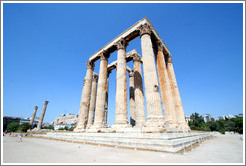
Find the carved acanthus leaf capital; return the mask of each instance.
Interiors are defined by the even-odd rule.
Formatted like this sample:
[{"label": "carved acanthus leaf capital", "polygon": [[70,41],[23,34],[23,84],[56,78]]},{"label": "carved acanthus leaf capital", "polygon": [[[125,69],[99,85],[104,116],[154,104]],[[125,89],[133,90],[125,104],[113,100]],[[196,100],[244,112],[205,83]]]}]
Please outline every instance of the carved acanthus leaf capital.
[{"label": "carved acanthus leaf capital", "polygon": [[139,55],[135,54],[133,56],[133,61],[143,62],[141,60],[141,57]]},{"label": "carved acanthus leaf capital", "polygon": [[117,50],[122,49],[126,49],[127,43],[125,39],[123,38],[122,38],[115,44],[117,48]]},{"label": "carved acanthus leaf capital", "polygon": [[88,69],[94,69],[94,65],[95,66],[93,62],[89,61],[86,62],[87,68]]},{"label": "carved acanthus leaf capital", "polygon": [[169,54],[167,60],[168,63],[172,63],[173,62],[172,57],[173,56]]},{"label": "carved acanthus leaf capital", "polygon": [[39,109],[38,108],[38,106],[35,106],[35,110]]},{"label": "carved acanthus leaf capital", "polygon": [[163,53],[164,49],[164,48],[162,44],[161,40],[157,40],[156,44],[157,44],[158,51],[162,51]]},{"label": "carved acanthus leaf capital", "polygon": [[109,55],[107,52],[103,51],[100,55],[100,59],[106,61],[108,61]]},{"label": "carved acanthus leaf capital", "polygon": [[141,25],[138,29],[140,34],[140,37],[145,34],[147,34],[151,35],[152,31],[150,26],[147,24],[143,24],[145,25]]},{"label": "carved acanthus leaf capital", "polygon": [[47,105],[49,101],[45,101],[44,104]]}]

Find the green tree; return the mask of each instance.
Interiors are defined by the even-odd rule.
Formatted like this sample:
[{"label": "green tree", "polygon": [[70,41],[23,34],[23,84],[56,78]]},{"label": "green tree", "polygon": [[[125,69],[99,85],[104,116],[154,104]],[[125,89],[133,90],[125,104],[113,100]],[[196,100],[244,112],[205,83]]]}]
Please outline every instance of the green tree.
[{"label": "green tree", "polygon": [[29,123],[24,123],[20,125],[19,124],[18,131],[25,132],[27,132],[28,128],[29,130],[30,128],[31,127]]},{"label": "green tree", "polygon": [[13,123],[8,124],[7,128],[8,132],[14,132],[18,130],[19,124],[20,123],[15,122],[11,122]]},{"label": "green tree", "polygon": [[41,127],[44,129],[50,129],[54,130],[54,127],[52,125]]}]

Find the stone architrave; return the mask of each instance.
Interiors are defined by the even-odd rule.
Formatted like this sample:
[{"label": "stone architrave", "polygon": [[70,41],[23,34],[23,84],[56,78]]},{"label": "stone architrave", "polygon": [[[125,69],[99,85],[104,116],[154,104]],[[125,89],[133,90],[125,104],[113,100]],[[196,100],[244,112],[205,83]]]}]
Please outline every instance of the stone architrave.
[{"label": "stone architrave", "polygon": [[123,39],[120,40],[120,41],[116,43],[117,48],[118,52],[117,56],[117,60],[116,87],[116,103],[115,124],[111,127],[116,128],[124,128],[129,126],[128,122],[127,113],[127,91],[126,64],[126,46],[127,44],[125,40]]},{"label": "stone architrave", "polygon": [[82,92],[80,106],[78,120],[76,128],[73,130],[76,132],[83,132],[86,127],[88,121],[89,107],[90,103],[90,99],[92,83],[93,73],[94,67],[94,63],[93,63],[90,61],[88,61],[87,64],[87,71],[86,76],[84,80],[83,86],[83,90]]},{"label": "stone architrave", "polygon": [[146,96],[147,114],[147,120],[142,129],[142,132],[163,132],[165,131],[164,124],[164,119],[162,114],[161,101],[159,91],[158,81],[156,71],[155,61],[154,57],[153,48],[151,40],[151,31],[150,27],[146,24],[141,26],[140,25],[139,31],[140,29],[141,45],[142,51],[143,69],[144,73],[145,91]]},{"label": "stone architrave", "polygon": [[174,101],[171,88],[169,79],[166,66],[165,60],[163,52],[164,47],[159,44],[161,44],[158,40],[157,44],[158,48],[156,58],[158,74],[160,87],[161,97],[162,100],[164,113],[165,127],[168,132],[173,132],[177,131],[177,115],[174,103]]},{"label": "stone architrave", "polygon": [[95,111],[96,97],[97,87],[98,75],[94,73],[93,76],[92,81],[91,96],[90,101],[89,112],[88,119],[87,128],[88,128],[93,124],[94,120]]},{"label": "stone architrave", "polygon": [[47,107],[48,101],[45,101],[44,104],[41,114],[39,122],[37,128],[37,130],[41,130],[42,125],[45,113]]},{"label": "stone architrave", "polygon": [[139,55],[135,55],[133,56],[134,72],[134,88],[135,106],[136,126],[137,126],[141,127],[145,122],[145,113],[144,98],[143,89],[142,76],[141,61],[141,57]]},{"label": "stone architrave", "polygon": [[190,131],[190,127],[188,125],[185,120],[184,111],[182,105],[180,94],[179,92],[177,83],[174,71],[172,62],[172,58],[171,55],[168,55],[167,66],[167,70],[170,81],[171,88],[174,100],[174,104],[176,108],[177,115],[178,127],[178,131],[181,132],[188,132]]},{"label": "stone architrave", "polygon": [[136,118],[135,105],[135,98],[134,93],[135,89],[134,84],[134,70],[131,70],[129,73],[129,93],[130,101],[129,99],[130,107],[130,124],[133,126],[135,126],[136,122]]},{"label": "stone architrave", "polygon": [[30,125],[32,128],[34,120],[36,116],[36,111],[37,113],[38,106],[36,106],[35,105],[34,110],[32,117],[30,121]]},{"label": "stone architrave", "polygon": [[101,61],[100,64],[100,68],[99,75],[97,92],[96,105],[95,119],[94,123],[91,127],[91,129],[95,129],[97,133],[101,128],[105,128],[106,127],[104,123],[103,123],[105,112],[106,91],[107,77],[107,72],[108,59],[109,55],[105,52],[103,52],[100,56]]}]

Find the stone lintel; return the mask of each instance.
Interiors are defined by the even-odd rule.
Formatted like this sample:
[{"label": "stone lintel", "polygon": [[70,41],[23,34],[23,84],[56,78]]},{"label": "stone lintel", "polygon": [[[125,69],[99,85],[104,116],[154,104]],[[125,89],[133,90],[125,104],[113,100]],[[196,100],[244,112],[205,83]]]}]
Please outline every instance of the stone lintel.
[{"label": "stone lintel", "polygon": [[[149,25],[151,29],[153,34],[157,40],[160,40],[160,36],[159,35],[152,25],[147,17],[144,17],[143,19],[139,21],[122,33],[105,46],[95,53],[88,59],[91,61],[95,61],[99,59],[100,59],[100,55],[103,51],[107,51],[111,50],[115,51],[115,50],[111,48],[115,47],[115,44],[121,40],[122,38],[126,40],[127,44],[128,43],[132,40],[139,36],[138,29],[141,25],[147,24]],[[167,47],[163,41],[160,42],[162,43],[164,48],[167,53],[167,54],[171,54],[170,53]]]}]

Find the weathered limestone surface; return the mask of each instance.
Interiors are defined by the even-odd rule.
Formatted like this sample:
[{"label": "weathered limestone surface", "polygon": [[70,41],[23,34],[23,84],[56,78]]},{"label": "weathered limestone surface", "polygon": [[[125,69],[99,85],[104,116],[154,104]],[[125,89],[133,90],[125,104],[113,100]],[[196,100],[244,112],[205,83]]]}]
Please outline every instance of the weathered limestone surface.
[{"label": "weathered limestone surface", "polygon": [[167,68],[168,74],[171,84],[171,88],[174,99],[174,101],[177,113],[178,129],[181,132],[185,132],[190,131],[190,129],[188,125],[185,120],[184,111],[183,109],[181,100],[179,92],[175,75],[173,67],[171,55],[170,57],[169,55],[168,59],[168,63]]},{"label": "weathered limestone surface", "polygon": [[136,126],[141,127],[145,122],[145,113],[144,98],[143,89],[142,76],[141,61],[141,57],[137,54],[133,56],[134,70],[134,84],[135,90],[134,88],[135,106],[135,110],[136,122]]},{"label": "weathered limestone surface", "polygon": [[32,128],[34,120],[36,116],[36,111],[37,113],[38,106],[36,106],[35,105],[34,110],[32,117],[30,121],[30,125]]},{"label": "weathered limestone surface", "polygon": [[164,114],[165,126],[166,130],[171,132],[173,131],[177,131],[177,114],[175,109],[173,97],[170,84],[165,61],[163,52],[163,48],[158,42],[158,49],[156,57],[158,74],[160,87],[161,97],[163,105]]},{"label": "weathered limestone surface", "polygon": [[136,120],[135,103],[135,97],[134,93],[135,89],[134,84],[134,72],[133,70],[129,72],[129,92],[130,96],[129,94],[130,100],[129,99],[130,107],[130,124],[133,126],[135,126]]},{"label": "weathered limestone surface", "polygon": [[107,127],[103,123],[105,111],[106,91],[107,75],[107,71],[108,59],[109,55],[105,52],[101,55],[100,69],[99,74],[98,86],[97,90],[96,107],[95,119],[94,123],[91,127],[91,129],[95,129],[96,132],[97,130],[98,129]]},{"label": "weathered limestone surface", "polygon": [[105,104],[105,108],[103,122],[106,126],[107,125],[107,121],[108,109],[108,100],[109,86],[109,75],[111,72],[112,71],[108,71],[108,73],[106,85],[106,91]]},{"label": "weathered limestone surface", "polygon": [[90,99],[92,83],[93,73],[94,67],[94,63],[93,63],[89,61],[87,63],[87,71],[86,76],[84,80],[83,86],[83,90],[82,92],[80,105],[79,114],[77,125],[75,129],[73,130],[76,132],[83,132],[86,127],[88,121],[89,107],[90,103]]},{"label": "weathered limestone surface", "polygon": [[161,102],[160,95],[158,91],[158,82],[155,65],[155,61],[153,51],[151,39],[151,32],[150,28],[146,25],[145,25],[140,28],[142,55],[143,65],[145,86],[146,102],[148,115],[147,116],[147,121],[143,127],[142,130],[144,132],[160,132],[165,131],[164,124],[164,119],[162,113]]},{"label": "weathered limestone surface", "polygon": [[89,112],[88,119],[87,128],[88,128],[93,124],[95,115],[95,111],[96,97],[97,87],[98,75],[94,73],[93,74],[92,82],[91,95],[90,101]]},{"label": "weathered limestone surface", "polygon": [[47,107],[48,101],[45,101],[44,104],[40,118],[37,128],[37,130],[41,130],[42,125],[45,113]]},{"label": "weathered limestone surface", "polygon": [[116,45],[118,50],[117,59],[117,68],[116,91],[116,106],[115,121],[115,125],[111,126],[114,128],[120,128],[127,127],[129,126],[128,122],[127,113],[127,91],[126,72],[126,46],[127,44],[125,40],[123,39],[121,39]]}]

